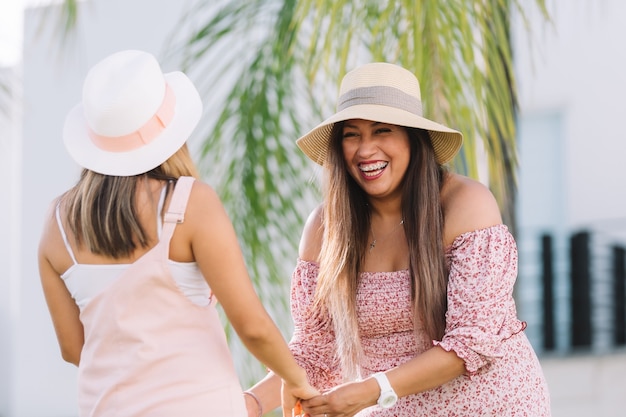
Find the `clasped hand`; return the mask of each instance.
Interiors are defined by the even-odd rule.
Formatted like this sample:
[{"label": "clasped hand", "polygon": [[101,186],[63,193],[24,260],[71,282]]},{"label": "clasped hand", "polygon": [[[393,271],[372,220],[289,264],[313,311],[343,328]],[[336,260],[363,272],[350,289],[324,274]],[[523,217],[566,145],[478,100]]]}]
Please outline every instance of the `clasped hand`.
[{"label": "clasped hand", "polygon": [[[361,410],[376,403],[367,400],[367,394],[361,381],[359,382],[352,382],[340,385],[322,394],[300,402],[302,409],[294,411],[294,416],[311,417],[349,417],[353,416]],[[297,411],[301,411],[301,414],[296,414]]]}]

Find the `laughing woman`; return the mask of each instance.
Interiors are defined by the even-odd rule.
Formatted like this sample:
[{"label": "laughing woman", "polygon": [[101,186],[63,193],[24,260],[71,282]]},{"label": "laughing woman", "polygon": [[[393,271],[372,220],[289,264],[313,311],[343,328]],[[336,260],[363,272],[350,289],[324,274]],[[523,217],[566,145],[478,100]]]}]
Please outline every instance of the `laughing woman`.
[{"label": "laughing woman", "polygon": [[[296,142],[306,155],[324,168],[324,201],[309,217],[302,234],[299,256],[292,280],[291,302],[295,328],[290,347],[312,382],[324,394],[302,402],[304,411],[312,416],[385,416],[389,417],[444,416],[550,416],[549,391],[538,360],[524,332],[525,324],[518,319],[512,293],[517,274],[517,251],[515,241],[502,221],[497,203],[489,190],[480,183],[444,168],[462,146],[461,133],[422,117],[419,84],[413,73],[389,63],[370,63],[346,74],[342,82],[336,113]],[[272,374],[253,388],[265,409],[277,406],[279,396]],[[257,412],[249,402],[249,416]]]}]

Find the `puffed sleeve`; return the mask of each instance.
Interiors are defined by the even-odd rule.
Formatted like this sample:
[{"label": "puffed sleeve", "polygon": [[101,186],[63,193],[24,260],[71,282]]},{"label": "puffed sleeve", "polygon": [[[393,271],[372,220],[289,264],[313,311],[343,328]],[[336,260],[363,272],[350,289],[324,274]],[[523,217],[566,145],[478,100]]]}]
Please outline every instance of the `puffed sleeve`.
[{"label": "puffed sleeve", "polygon": [[513,294],[513,288],[516,280],[518,256],[515,241],[504,224],[463,234],[457,237],[447,252],[449,271],[447,295],[446,331],[442,340],[432,342],[448,351],[454,351],[465,363],[467,372],[471,376],[495,359],[502,356],[501,347],[504,341],[525,328],[525,323],[518,320]]},{"label": "puffed sleeve", "polygon": [[292,277],[291,288],[291,311],[294,324],[294,331],[289,346],[298,363],[306,370],[310,383],[321,391],[329,389],[341,383],[341,375],[334,340],[334,332],[332,328],[332,324],[328,318],[312,311],[316,284],[319,268],[317,264],[299,259]]}]

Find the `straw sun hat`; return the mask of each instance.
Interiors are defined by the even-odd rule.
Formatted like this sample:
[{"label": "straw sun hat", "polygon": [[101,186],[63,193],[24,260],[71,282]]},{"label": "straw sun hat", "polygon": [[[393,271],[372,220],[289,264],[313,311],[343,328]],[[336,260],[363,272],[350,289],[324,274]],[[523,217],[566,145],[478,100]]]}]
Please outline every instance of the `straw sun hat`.
[{"label": "straw sun hat", "polygon": [[82,101],[69,112],[66,118],[63,133],[64,144],[72,158],[82,167],[105,175],[118,176],[130,176],[144,173],[160,165],[181,148],[198,124],[202,111],[202,102],[195,87],[186,75],[178,71],[164,74],[154,56],[143,51],[127,50],[110,55],[91,68],[83,82]]},{"label": "straw sun hat", "polygon": [[439,164],[444,164],[454,157],[462,145],[462,133],[422,117],[422,107],[419,83],[413,73],[397,65],[386,63],[370,63],[348,72],[342,80],[337,105],[337,112],[295,142],[305,154],[316,163],[323,165],[329,145],[331,133],[334,123],[352,119],[361,119],[409,127],[420,128],[428,131],[433,146],[436,159]]}]

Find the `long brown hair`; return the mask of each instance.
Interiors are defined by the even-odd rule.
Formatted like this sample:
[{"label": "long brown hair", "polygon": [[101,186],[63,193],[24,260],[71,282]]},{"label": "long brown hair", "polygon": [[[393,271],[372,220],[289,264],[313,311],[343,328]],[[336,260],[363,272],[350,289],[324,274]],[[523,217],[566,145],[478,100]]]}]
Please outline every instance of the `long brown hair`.
[{"label": "long brown hair", "polygon": [[[315,307],[328,314],[333,324],[339,356],[345,379],[357,377],[360,348],[358,333],[356,298],[359,276],[366,251],[371,218],[367,195],[350,176],[344,159],[341,143],[343,123],[336,123],[333,128],[330,147],[325,163],[323,225],[323,241],[319,259],[320,268],[315,300]],[[436,163],[433,149],[427,132],[421,129],[407,128],[409,138],[411,157],[403,183],[402,213],[409,252],[409,270],[411,278],[414,323],[417,328],[421,322],[430,339],[441,339],[445,328],[446,296],[447,281],[443,243],[443,215],[440,200],[440,192],[445,176],[445,169]]]},{"label": "long brown hair", "polygon": [[115,259],[127,257],[138,247],[144,248],[149,246],[148,233],[139,221],[136,194],[138,187],[147,183],[148,178],[168,182],[167,194],[171,191],[171,186],[181,176],[199,177],[186,143],[173,155],[159,166],[145,173],[134,176],[111,176],[101,174],[85,169],[81,173],[80,179],[75,186],[62,196],[61,202],[66,209],[66,220],[79,248],[82,244],[92,253],[108,256]]}]

